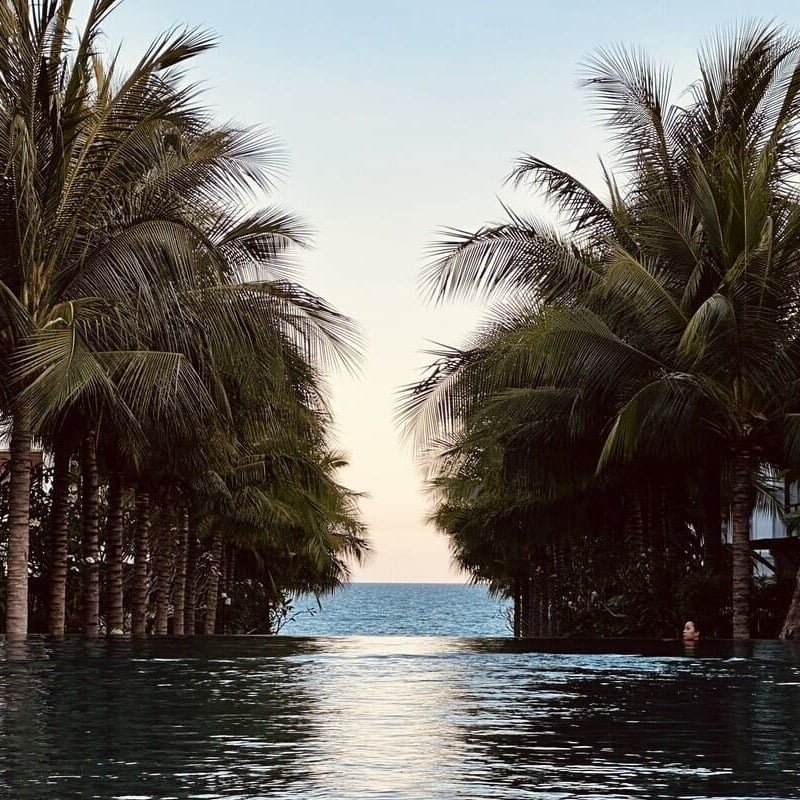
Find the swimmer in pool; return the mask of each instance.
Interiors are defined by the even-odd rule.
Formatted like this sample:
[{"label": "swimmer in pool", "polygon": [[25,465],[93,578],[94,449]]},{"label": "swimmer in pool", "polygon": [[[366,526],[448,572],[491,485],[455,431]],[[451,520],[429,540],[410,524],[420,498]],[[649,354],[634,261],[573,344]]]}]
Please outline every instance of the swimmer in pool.
[{"label": "swimmer in pool", "polygon": [[684,625],[682,633],[683,642],[695,642],[699,640],[700,634],[696,625],[693,621],[689,620]]}]

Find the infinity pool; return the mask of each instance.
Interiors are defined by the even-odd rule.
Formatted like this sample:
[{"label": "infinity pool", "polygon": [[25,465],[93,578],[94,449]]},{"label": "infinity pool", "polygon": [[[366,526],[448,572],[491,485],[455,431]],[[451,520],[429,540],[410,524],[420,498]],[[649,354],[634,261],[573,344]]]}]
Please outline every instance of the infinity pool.
[{"label": "infinity pool", "polygon": [[85,643],[77,639],[55,644],[37,640],[21,648],[0,644],[0,797],[21,800],[37,798],[164,799],[169,798],[371,799],[484,798],[800,798],[800,650],[777,643],[756,643],[734,651],[733,645],[705,642],[689,653],[678,643],[594,642],[515,643],[511,640],[408,637],[289,638],[281,637]]}]

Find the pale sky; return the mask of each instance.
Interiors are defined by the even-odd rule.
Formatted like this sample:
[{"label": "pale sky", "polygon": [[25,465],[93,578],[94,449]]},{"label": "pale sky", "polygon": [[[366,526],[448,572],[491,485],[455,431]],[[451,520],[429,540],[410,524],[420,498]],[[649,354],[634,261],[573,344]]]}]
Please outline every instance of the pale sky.
[{"label": "pale sky", "polygon": [[579,64],[600,45],[637,45],[675,67],[675,87],[683,88],[693,77],[697,45],[714,30],[754,15],[800,27],[800,7],[791,2],[631,2],[568,2],[444,0],[283,0],[128,0],[105,25],[112,42],[122,41],[126,62],[162,30],[178,23],[200,25],[220,35],[218,50],[199,60],[191,73],[208,87],[207,100],[225,117],[270,128],[283,142],[291,158],[291,170],[276,199],[308,220],[316,231],[315,250],[302,256],[303,282],[360,323],[367,347],[360,377],[333,379],[336,435],[352,461],[342,481],[370,497],[361,504],[375,550],[368,564],[354,573],[358,581],[464,581],[451,567],[446,540],[423,522],[429,508],[422,475],[395,424],[397,389],[419,378],[429,342],[460,344],[481,316],[481,304],[434,308],[425,304],[417,287],[425,249],[442,226],[471,229],[501,218],[498,196],[521,210],[544,213],[541,204],[523,193],[511,194],[501,185],[518,153],[529,152],[555,163],[596,187],[604,140],[577,85]]}]

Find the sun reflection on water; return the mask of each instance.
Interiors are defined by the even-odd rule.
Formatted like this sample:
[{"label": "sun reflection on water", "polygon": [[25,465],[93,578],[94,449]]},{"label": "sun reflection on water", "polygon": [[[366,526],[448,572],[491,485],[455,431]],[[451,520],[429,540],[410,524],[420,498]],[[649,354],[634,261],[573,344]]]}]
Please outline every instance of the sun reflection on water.
[{"label": "sun reflection on water", "polygon": [[795,769],[800,711],[800,654],[774,643],[753,645],[750,659],[703,642],[689,658],[679,644],[617,643],[617,653],[602,652],[610,643],[553,643],[550,652],[533,651],[534,643],[430,637],[291,638],[172,641],[35,644],[22,651],[0,648],[0,799],[7,800],[117,798],[215,800],[497,800],[587,798],[795,798],[800,796],[800,778]]},{"label": "sun reflection on water", "polygon": [[314,695],[318,719],[317,734],[320,742],[325,742],[325,757],[311,760],[311,779],[319,789],[337,793],[341,797],[393,796],[430,797],[430,787],[447,781],[447,773],[454,749],[459,749],[458,731],[449,717],[455,689],[459,682],[459,662],[450,659],[429,657],[456,652],[455,642],[443,648],[441,640],[418,637],[354,637],[331,641],[325,655],[307,678],[306,689]]}]

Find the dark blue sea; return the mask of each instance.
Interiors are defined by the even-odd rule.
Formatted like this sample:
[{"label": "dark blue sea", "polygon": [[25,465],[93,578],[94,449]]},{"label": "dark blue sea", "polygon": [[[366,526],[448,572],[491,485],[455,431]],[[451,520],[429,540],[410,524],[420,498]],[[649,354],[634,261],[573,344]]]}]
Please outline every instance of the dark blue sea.
[{"label": "dark blue sea", "polygon": [[331,596],[320,598],[319,605],[313,595],[293,598],[293,614],[280,633],[291,636],[337,636],[360,635],[502,637],[511,634],[509,601],[491,597],[485,587],[459,584],[361,583],[355,583],[345,587]]}]

